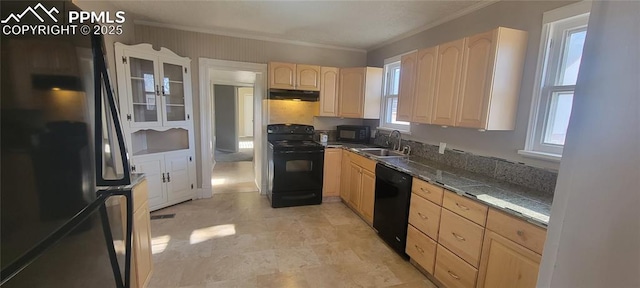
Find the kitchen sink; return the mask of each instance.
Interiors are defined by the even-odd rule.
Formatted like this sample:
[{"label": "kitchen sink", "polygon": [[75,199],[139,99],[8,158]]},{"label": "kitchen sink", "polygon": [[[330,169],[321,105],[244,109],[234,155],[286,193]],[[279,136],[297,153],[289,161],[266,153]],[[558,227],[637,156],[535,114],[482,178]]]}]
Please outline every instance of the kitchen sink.
[{"label": "kitchen sink", "polygon": [[392,150],[384,148],[360,148],[356,150],[358,150],[365,153],[377,158],[400,158],[407,157],[409,156],[404,154],[399,151]]}]

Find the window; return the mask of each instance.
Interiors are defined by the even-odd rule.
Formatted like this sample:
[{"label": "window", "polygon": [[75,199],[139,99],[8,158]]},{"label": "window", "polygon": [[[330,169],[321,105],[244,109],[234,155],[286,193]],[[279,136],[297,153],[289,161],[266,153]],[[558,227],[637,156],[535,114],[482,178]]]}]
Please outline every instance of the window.
[{"label": "window", "polygon": [[409,122],[399,121],[396,120],[399,87],[400,73],[400,56],[389,58],[386,62],[390,62],[384,66],[384,76],[382,110],[382,116],[380,120],[380,127],[385,128],[399,130],[409,132]]},{"label": "window", "polygon": [[534,89],[534,96],[525,150],[518,151],[521,154],[556,160],[560,159],[562,153],[571,112],[576,82],[582,58],[582,54],[586,36],[590,5],[590,3],[581,3],[564,7],[545,13],[543,31],[536,82],[539,86]]}]

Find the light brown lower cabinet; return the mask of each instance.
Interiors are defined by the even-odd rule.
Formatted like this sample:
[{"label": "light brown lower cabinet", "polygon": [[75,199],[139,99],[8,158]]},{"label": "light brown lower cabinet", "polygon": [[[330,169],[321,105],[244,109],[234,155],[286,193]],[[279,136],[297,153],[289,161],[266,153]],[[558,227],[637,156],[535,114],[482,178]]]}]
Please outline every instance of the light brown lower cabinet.
[{"label": "light brown lower cabinet", "polygon": [[448,288],[471,288],[475,287],[478,271],[478,270],[442,246],[438,245],[436,257],[436,262],[434,276]]},{"label": "light brown lower cabinet", "polygon": [[480,270],[477,288],[520,288],[535,287],[536,285],[541,257],[540,255],[494,232],[487,230],[485,234]]},{"label": "light brown lower cabinet", "polygon": [[[149,283],[153,270],[151,238],[150,223],[150,213],[148,203],[147,179],[145,179],[133,187],[133,219],[132,242],[131,277],[131,287],[137,288],[146,287]],[[121,200],[121,204],[123,216],[123,221],[126,217],[124,197]]]},{"label": "light brown lower cabinet", "polygon": [[344,202],[365,219],[372,226],[373,219],[375,196],[375,168],[376,162],[350,152],[344,151],[342,155],[342,160],[341,186],[340,196]]},{"label": "light brown lower cabinet", "polygon": [[350,190],[349,186],[351,185],[350,180],[350,154],[352,153],[342,150],[340,181],[340,197],[345,203],[349,201],[350,194]]},{"label": "light brown lower cabinet", "polygon": [[133,239],[132,269],[131,274],[132,276],[131,287],[147,287],[152,274],[153,266],[151,244],[150,219],[149,209],[147,205],[143,205],[139,210],[134,212],[133,219],[134,226],[133,233]]},{"label": "light brown lower cabinet", "polygon": [[332,197],[341,195],[340,194],[341,162],[342,158],[342,149],[334,148],[326,148],[324,158],[323,181],[323,197]]},{"label": "light brown lower cabinet", "polygon": [[362,169],[361,182],[362,195],[361,204],[361,212],[363,216],[369,223],[373,224],[373,220],[375,197],[375,176],[374,172],[368,170]]},{"label": "light brown lower cabinet", "polygon": [[408,225],[407,238],[405,252],[427,272],[433,274],[434,270],[436,254],[437,243],[426,235],[411,225]]}]

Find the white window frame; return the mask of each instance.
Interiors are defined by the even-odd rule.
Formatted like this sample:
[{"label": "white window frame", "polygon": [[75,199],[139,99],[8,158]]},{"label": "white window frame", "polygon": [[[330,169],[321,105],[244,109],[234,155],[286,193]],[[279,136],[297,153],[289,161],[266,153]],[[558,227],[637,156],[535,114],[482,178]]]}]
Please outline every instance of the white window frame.
[{"label": "white window frame", "polygon": [[556,79],[558,75],[563,55],[566,36],[565,31],[586,28],[591,6],[591,1],[583,1],[543,13],[543,24],[535,83],[526,142],[524,150],[519,150],[518,153],[525,156],[560,162],[564,146],[544,143],[546,128],[546,121],[550,112],[552,98],[554,93],[566,91],[575,91],[575,85],[566,85],[562,86],[556,85]]},{"label": "white window frame", "polygon": [[[387,121],[389,111],[392,108],[388,106],[388,99],[393,98],[398,98],[398,94],[391,94],[391,88],[390,84],[393,76],[391,70],[396,68],[400,70],[400,62],[402,56],[409,53],[404,53],[384,60],[384,64],[385,63],[383,71],[383,81],[381,105],[380,122],[378,130],[398,130],[404,133],[409,133],[410,129],[410,122],[405,122],[408,124],[392,123],[391,121]],[[398,78],[398,87],[400,84]],[[414,51],[408,52],[410,53]],[[399,86],[398,89],[399,92]]]}]

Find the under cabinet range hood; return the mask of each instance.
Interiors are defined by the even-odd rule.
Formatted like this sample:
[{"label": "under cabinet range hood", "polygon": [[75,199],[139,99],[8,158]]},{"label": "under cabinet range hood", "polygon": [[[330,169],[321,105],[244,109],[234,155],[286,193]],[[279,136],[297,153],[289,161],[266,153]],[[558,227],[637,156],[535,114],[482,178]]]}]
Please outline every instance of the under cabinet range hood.
[{"label": "under cabinet range hood", "polygon": [[319,101],[319,91],[290,90],[278,89],[269,89],[269,94],[268,99],[273,100],[284,100],[305,101],[315,102]]}]

